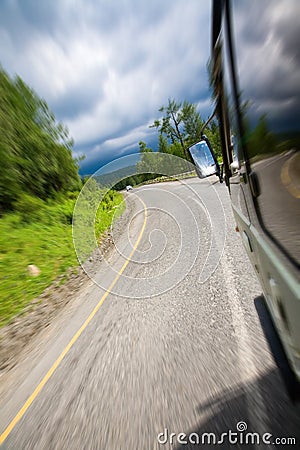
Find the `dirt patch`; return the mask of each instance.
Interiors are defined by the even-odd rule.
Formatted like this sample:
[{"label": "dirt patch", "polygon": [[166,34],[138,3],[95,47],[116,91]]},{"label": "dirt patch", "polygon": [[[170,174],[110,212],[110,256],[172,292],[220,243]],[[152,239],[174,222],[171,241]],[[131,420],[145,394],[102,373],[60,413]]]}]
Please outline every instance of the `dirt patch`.
[{"label": "dirt patch", "polygon": [[[30,342],[39,332],[49,326],[53,320],[65,306],[75,298],[78,293],[86,284],[90,279],[81,266],[70,269],[67,273],[57,278],[43,293],[28,304],[28,306],[9,323],[0,329],[0,374],[2,375],[14,367]],[[110,231],[101,237],[99,250],[89,258],[85,266],[89,273],[97,272],[104,255],[113,250],[114,246],[114,242]],[[113,230],[114,239],[117,239],[126,227],[130,220],[134,206],[134,200],[129,195],[124,194],[126,202],[126,209],[122,216],[118,218],[114,225]]]}]

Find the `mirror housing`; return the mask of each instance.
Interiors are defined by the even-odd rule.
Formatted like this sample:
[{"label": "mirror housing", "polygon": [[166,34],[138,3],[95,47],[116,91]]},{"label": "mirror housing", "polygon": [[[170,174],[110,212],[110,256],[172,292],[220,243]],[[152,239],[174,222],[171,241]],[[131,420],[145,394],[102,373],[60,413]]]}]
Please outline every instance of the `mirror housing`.
[{"label": "mirror housing", "polygon": [[199,178],[204,178],[208,177],[212,175],[217,175],[222,183],[223,177],[222,171],[208,139],[205,135],[202,135],[200,141],[194,144],[188,148],[189,153],[191,158],[194,163],[196,172]]}]

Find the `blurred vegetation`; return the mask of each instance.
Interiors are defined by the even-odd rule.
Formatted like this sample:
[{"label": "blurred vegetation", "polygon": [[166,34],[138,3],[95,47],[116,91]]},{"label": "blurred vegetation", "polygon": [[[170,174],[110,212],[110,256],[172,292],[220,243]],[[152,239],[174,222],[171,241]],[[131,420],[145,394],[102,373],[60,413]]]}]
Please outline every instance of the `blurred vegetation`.
[{"label": "blurred vegetation", "polygon": [[[78,174],[78,162],[72,156],[73,141],[69,135],[68,129],[62,124],[57,122],[54,115],[48,107],[47,103],[25,84],[20,77],[10,78],[0,67],[0,164],[1,168],[0,187],[0,215],[7,211],[13,210],[19,206],[24,208],[26,201],[30,203],[36,201],[31,199],[22,197],[24,193],[43,200],[54,198],[57,194],[80,189],[80,178]],[[34,204],[29,204],[30,209],[34,208]]]},{"label": "blurred vegetation", "polygon": [[123,195],[114,190],[99,187],[99,184],[92,176],[85,184],[78,197],[75,210],[73,216],[73,239],[76,244],[77,255],[80,263],[84,264],[88,258],[97,248],[103,232],[109,227],[113,220],[125,210],[125,203],[123,200]]},{"label": "blurred vegetation", "polygon": [[[58,122],[46,102],[42,99],[18,77],[11,79],[0,66],[0,164],[1,168],[0,187],[0,326],[5,323],[18,313],[34,298],[40,294],[59,276],[78,264],[72,237],[72,223],[74,206],[82,186],[82,181],[78,174],[78,161],[72,157],[73,142],[66,127]],[[109,191],[104,195],[97,186],[90,199],[97,204],[94,226],[97,239],[111,224],[114,216],[121,213],[124,208],[123,196],[117,192]],[[35,277],[29,275],[28,266],[32,264],[38,267],[40,274]]]},{"label": "blurred vegetation", "polygon": [[[31,300],[40,294],[59,276],[78,264],[72,237],[72,219],[74,206],[79,192],[72,192],[58,198],[45,201],[27,194],[22,194],[15,205],[18,210],[5,214],[0,220],[0,271],[1,275],[0,290],[0,326],[6,323],[16,314],[22,311]],[[108,191],[98,207],[94,225],[96,236],[99,240],[102,233],[111,225],[113,218],[122,213],[125,207],[122,194],[112,191]],[[33,277],[28,274],[27,267],[31,264],[37,265],[41,272],[39,276]],[[99,189],[91,201],[98,201]]]}]

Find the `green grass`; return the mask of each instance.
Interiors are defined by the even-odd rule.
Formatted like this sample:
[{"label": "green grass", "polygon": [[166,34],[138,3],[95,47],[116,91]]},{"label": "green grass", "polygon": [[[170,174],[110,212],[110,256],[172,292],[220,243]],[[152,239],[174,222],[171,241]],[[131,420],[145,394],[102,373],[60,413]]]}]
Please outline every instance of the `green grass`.
[{"label": "green grass", "polygon": [[[39,205],[32,213],[26,215],[26,207],[15,213],[8,214],[0,219],[0,326],[4,325],[14,316],[22,311],[29,302],[40,294],[59,276],[67,272],[71,268],[79,265],[78,263],[72,240],[72,227],[71,220],[75,199],[66,199],[55,203]],[[98,210],[95,228],[95,232],[98,237],[111,225],[113,217],[121,214],[125,208],[123,197],[120,193],[113,192],[109,198],[105,198]],[[42,272],[36,277],[30,277],[27,270],[28,264],[35,264]]]},{"label": "green grass", "polygon": [[96,218],[95,227],[96,235],[99,237],[109,228],[113,221],[117,218],[125,211],[126,207],[126,203],[122,200],[117,206],[117,208],[112,209],[104,211],[100,209],[97,214]]}]

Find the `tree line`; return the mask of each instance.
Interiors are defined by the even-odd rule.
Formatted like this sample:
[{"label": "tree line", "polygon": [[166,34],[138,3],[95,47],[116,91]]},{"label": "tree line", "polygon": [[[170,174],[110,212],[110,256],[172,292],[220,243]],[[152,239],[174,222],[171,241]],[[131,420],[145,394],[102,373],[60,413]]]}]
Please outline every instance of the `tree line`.
[{"label": "tree line", "polygon": [[15,209],[17,203],[21,200],[23,195],[37,197],[43,200],[54,197],[59,193],[80,189],[81,181],[78,172],[78,161],[73,158],[72,153],[73,141],[69,135],[68,129],[61,123],[57,122],[55,116],[45,101],[38,96],[19,76],[12,78],[0,67],[0,165],[1,169],[0,182],[0,213]]}]

